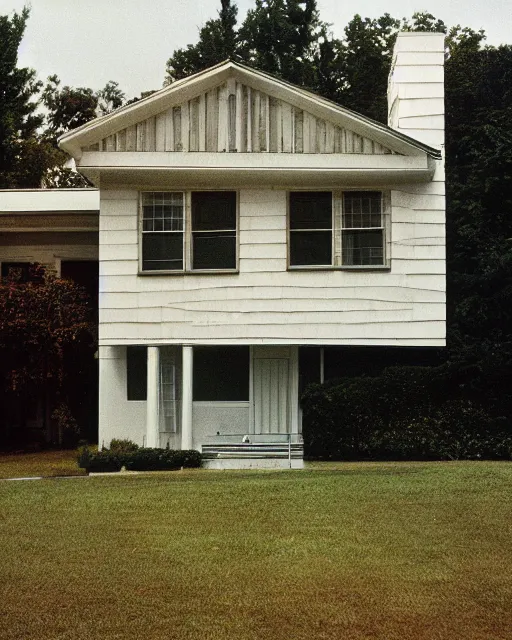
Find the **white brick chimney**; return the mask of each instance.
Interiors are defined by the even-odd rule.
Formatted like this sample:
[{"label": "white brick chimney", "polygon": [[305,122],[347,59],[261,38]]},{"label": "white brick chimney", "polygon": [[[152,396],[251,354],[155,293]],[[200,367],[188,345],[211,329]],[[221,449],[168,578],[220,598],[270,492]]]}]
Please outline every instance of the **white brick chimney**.
[{"label": "white brick chimney", "polygon": [[439,148],[444,144],[444,43],[445,35],[441,33],[417,32],[403,32],[398,35],[394,50],[391,71],[388,84],[388,122],[389,126],[426,144]]}]

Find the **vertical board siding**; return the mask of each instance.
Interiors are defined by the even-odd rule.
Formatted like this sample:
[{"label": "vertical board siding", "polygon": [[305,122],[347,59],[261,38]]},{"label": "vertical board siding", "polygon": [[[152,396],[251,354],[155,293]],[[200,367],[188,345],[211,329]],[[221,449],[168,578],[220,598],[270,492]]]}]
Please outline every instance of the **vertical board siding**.
[{"label": "vertical board siding", "polygon": [[217,151],[218,145],[218,89],[210,91],[206,94],[206,107],[205,111],[206,125],[205,129],[206,131],[206,138],[205,149],[210,152]]},{"label": "vertical board siding", "polygon": [[182,126],[181,111],[181,107],[174,107],[172,112],[173,126],[173,132],[172,151],[183,151],[182,142]]},{"label": "vertical board siding", "polygon": [[190,129],[190,140],[189,151],[199,151],[199,99],[194,100],[190,101],[190,119],[189,123]]},{"label": "vertical board siding", "polygon": [[191,151],[258,153],[327,153],[384,154],[392,151],[371,140],[343,128],[238,82],[231,78],[224,83],[197,97],[157,115],[105,138],[98,143],[89,146],[84,150],[121,151]]},{"label": "vertical board siding", "polygon": [[166,113],[161,113],[156,117],[155,124],[155,140],[156,138],[155,147],[155,151],[165,151],[165,144],[166,122]]}]

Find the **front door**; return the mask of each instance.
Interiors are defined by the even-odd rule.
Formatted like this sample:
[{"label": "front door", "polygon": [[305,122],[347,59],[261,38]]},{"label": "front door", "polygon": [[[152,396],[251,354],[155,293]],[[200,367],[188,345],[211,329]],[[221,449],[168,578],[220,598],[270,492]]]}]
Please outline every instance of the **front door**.
[{"label": "front door", "polygon": [[268,434],[289,433],[289,358],[256,358],[253,362],[254,425],[256,434]]}]

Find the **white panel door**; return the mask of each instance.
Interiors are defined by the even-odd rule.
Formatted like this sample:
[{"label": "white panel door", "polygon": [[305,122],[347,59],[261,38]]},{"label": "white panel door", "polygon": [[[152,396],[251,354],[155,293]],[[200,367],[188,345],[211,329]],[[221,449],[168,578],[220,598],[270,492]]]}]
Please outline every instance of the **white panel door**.
[{"label": "white panel door", "polygon": [[288,433],[289,413],[289,358],[255,358],[254,363],[253,377],[254,397],[254,418],[255,434]]}]

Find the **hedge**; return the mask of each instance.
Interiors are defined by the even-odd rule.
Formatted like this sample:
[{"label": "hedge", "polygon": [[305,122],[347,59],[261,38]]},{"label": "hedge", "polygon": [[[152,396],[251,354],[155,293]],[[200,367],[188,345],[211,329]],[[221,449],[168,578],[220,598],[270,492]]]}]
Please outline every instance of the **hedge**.
[{"label": "hedge", "polygon": [[474,380],[474,372],[451,366],[444,365],[436,368],[412,367],[395,367],[387,369],[379,376],[340,379],[326,384],[309,386],[302,398],[305,456],[313,458],[348,459],[406,459],[413,460],[486,459],[512,459],[512,438],[511,417],[504,405],[485,403],[485,395],[474,392],[467,380]]},{"label": "hedge", "polygon": [[114,445],[97,453],[91,453],[86,446],[80,450],[77,464],[88,472],[111,472],[120,471],[123,466],[128,470],[138,471],[155,470],[177,470],[183,468],[196,468],[201,466],[202,456],[197,450],[177,450],[154,448],[141,448],[128,441],[113,441]]}]

